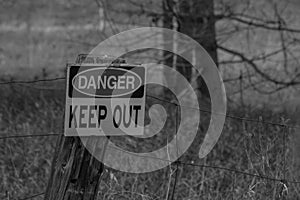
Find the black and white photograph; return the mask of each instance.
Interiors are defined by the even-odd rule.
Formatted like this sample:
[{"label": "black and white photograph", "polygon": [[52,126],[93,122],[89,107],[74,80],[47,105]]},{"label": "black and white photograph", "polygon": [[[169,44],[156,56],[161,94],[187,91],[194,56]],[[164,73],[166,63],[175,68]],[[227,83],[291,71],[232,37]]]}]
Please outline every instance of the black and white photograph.
[{"label": "black and white photograph", "polygon": [[70,0],[0,0],[0,200],[296,200],[300,197],[300,0]]}]

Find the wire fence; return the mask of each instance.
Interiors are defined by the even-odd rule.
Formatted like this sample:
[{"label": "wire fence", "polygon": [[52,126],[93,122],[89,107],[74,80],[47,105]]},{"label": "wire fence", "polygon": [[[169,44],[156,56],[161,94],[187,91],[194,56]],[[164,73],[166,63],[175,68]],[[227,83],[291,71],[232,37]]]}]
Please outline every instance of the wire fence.
[{"label": "wire fence", "polygon": [[[235,174],[239,174],[258,178],[267,180],[277,182],[283,185],[287,189],[287,184],[300,184],[300,181],[292,180],[286,178],[286,169],[287,163],[286,159],[286,155],[284,152],[283,163],[283,178],[278,178],[274,177],[266,176],[259,174],[251,173],[235,169],[218,166],[202,164],[198,164],[191,162],[184,162],[179,159],[172,164],[176,164],[176,168],[172,192],[169,199],[175,199],[174,194],[176,190],[176,185],[179,179],[178,170],[179,165],[196,167],[199,168],[207,168],[217,170],[221,170],[231,172]],[[284,128],[283,135],[283,144],[285,152],[287,148],[287,140],[288,136],[287,134],[289,129],[300,129],[300,127],[295,125],[291,125],[286,123],[281,123],[270,121],[265,121],[261,119],[255,119],[226,114],[226,118],[230,118],[230,119],[255,123],[274,126],[278,126]],[[221,115],[220,113],[212,113],[211,111],[197,108],[186,105],[179,105],[176,101],[171,101],[155,96],[147,94],[146,96],[166,103],[171,104],[176,106],[176,129],[177,131],[178,119],[178,107],[180,106],[184,108],[191,109],[196,109],[206,113],[212,114]],[[32,84],[42,82],[49,82],[61,80],[65,80],[65,77],[58,77],[56,78],[42,79],[25,81],[27,80],[15,80],[0,82],[0,85],[7,85],[18,84],[22,85],[27,84]],[[0,134],[4,134],[6,136],[1,136],[0,140],[12,139],[21,138],[46,137],[58,136],[64,133],[40,133],[24,135],[10,135],[5,132]],[[44,191],[30,196],[19,199],[20,200],[24,200],[33,199],[36,197],[44,195]],[[153,159],[159,159],[161,158],[153,157],[141,156]],[[163,159],[163,161],[172,162],[171,160]],[[37,89],[42,89],[41,87]],[[141,155],[133,154],[139,156]]]}]

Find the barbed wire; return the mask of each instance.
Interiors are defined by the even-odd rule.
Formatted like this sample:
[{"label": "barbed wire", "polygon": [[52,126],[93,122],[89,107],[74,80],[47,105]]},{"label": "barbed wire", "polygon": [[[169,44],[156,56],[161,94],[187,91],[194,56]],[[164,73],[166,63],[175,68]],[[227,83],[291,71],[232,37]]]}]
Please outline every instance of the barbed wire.
[{"label": "barbed wire", "polygon": [[27,200],[40,196],[45,194],[45,192],[41,192],[41,193],[34,194],[30,196],[18,199],[16,200]]},{"label": "barbed wire", "polygon": [[[261,119],[258,120],[256,119],[249,118],[236,116],[228,114],[225,114],[213,112],[209,110],[205,110],[200,108],[193,107],[186,105],[181,105],[174,101],[171,101],[157,97],[152,95],[146,94],[147,97],[153,98],[157,100],[179,106],[184,108],[198,110],[203,112],[208,113],[215,115],[220,115],[225,116],[229,118],[242,121],[246,121],[250,122],[266,124],[270,125],[286,127],[294,129],[300,129],[300,126],[294,125],[289,125],[285,123],[281,123],[269,121],[265,121]],[[0,82],[0,85],[11,84],[29,84],[41,82],[53,81],[62,80],[66,79],[66,77],[56,77],[58,78],[46,79],[41,79],[29,81],[19,80],[21,81],[14,81]]]},{"label": "barbed wire", "polygon": [[[220,170],[231,172],[238,174],[254,177],[267,180],[276,182],[284,184],[288,183],[295,184],[300,184],[300,181],[297,181],[285,179],[280,179],[251,173],[238,170],[224,167],[209,165],[197,164],[193,163],[189,163],[177,160],[177,161],[173,162],[177,165],[176,171],[172,194],[171,199],[173,199],[177,180],[178,180],[178,165],[184,165],[202,168],[206,168]],[[137,154],[133,154],[140,157],[155,159],[156,159],[172,163],[172,161],[171,160],[154,157],[146,156],[143,155],[143,156]],[[44,194],[44,192],[42,193],[34,194],[34,195],[20,199],[17,200],[27,200]],[[121,149],[121,151],[123,151],[129,153],[131,152],[125,151]]]},{"label": "barbed wire", "polygon": [[181,105],[175,102],[166,100],[152,95],[147,94],[146,96],[152,98],[175,105],[182,107],[184,107],[190,109],[198,110],[203,112],[215,115],[219,115],[228,117],[229,118],[242,121],[246,121],[255,123],[259,123],[271,125],[285,127],[297,129],[300,129],[300,126],[290,125],[289,125],[285,123],[280,123],[268,121],[265,121],[261,119],[258,120],[256,119],[242,117],[226,114],[225,115],[220,113],[213,112],[211,111],[198,108],[185,105]]},{"label": "barbed wire", "polygon": [[139,157],[148,159],[152,159],[166,162],[171,163],[185,165],[194,166],[192,167],[207,168],[214,169],[227,171],[236,173],[237,174],[241,174],[243,175],[255,177],[272,181],[280,182],[284,182],[296,184],[300,184],[300,181],[296,181],[292,180],[275,178],[258,174],[248,173],[250,172],[245,172],[240,170],[229,168],[218,166],[211,165],[199,164],[185,162],[178,160],[174,161],[167,159],[155,157],[144,155],[139,155],[139,154],[123,150],[123,149],[113,146],[108,146],[108,148],[113,148],[132,155]]},{"label": "barbed wire", "polygon": [[[239,171],[239,170],[222,167],[209,165],[202,165],[198,164],[190,163],[179,161],[175,161],[175,163],[184,165],[188,165],[196,167],[209,168],[224,170],[241,174],[251,176],[258,177],[263,179],[267,179],[269,180],[282,182],[285,179],[278,179],[270,177],[260,175],[256,174],[252,174],[247,172]],[[54,133],[50,134],[41,134],[25,135],[21,135],[9,136],[1,137],[0,139],[16,138],[25,137],[30,137],[49,136],[57,136],[62,134],[60,133]],[[127,151],[125,151],[119,148],[116,149],[127,153],[132,154],[139,157],[146,158],[154,159],[164,161],[171,163],[174,161],[166,159],[161,158],[148,156],[135,154],[136,153],[131,153]],[[289,181],[286,180],[287,182],[292,183],[300,183],[300,181],[293,181],[289,180]],[[110,146],[108,147],[110,148],[114,148],[116,147]]]},{"label": "barbed wire", "polygon": [[0,137],[0,140],[8,139],[19,138],[25,138],[38,137],[42,137],[53,136],[57,136],[61,134],[58,133],[51,133],[47,134],[38,134],[22,135],[12,135],[4,136]]},{"label": "barbed wire", "polygon": [[54,78],[45,79],[29,80],[28,81],[22,80],[13,80],[4,82],[0,82],[0,85],[13,84],[28,84],[42,82],[47,82],[61,80],[65,80],[65,77],[58,77]]}]

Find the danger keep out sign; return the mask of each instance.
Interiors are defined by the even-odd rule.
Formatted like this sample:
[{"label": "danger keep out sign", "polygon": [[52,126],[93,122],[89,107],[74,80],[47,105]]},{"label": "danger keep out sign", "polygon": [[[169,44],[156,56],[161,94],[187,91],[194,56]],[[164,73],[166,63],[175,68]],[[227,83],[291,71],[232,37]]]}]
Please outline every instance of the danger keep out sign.
[{"label": "danger keep out sign", "polygon": [[102,64],[95,66],[86,66],[72,65],[67,67],[67,80],[65,118],[64,128],[65,132],[65,136],[79,136],[102,135],[142,135],[144,130],[145,96],[145,70],[144,66],[123,64],[108,67]]}]

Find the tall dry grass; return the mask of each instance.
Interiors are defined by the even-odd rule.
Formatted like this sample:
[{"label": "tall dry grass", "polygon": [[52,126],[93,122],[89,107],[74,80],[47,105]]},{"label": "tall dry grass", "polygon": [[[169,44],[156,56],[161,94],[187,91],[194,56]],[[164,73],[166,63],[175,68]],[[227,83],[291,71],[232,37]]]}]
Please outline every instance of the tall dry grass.
[{"label": "tall dry grass", "polygon": [[[206,159],[199,160],[197,154],[209,120],[209,115],[201,112],[201,124],[197,138],[186,153],[180,158],[181,162],[199,165],[214,166],[236,170],[265,177],[270,177],[278,179],[299,180],[299,144],[296,140],[297,131],[278,126],[269,125],[258,122],[249,122],[227,118],[223,132],[216,146]],[[189,165],[179,164],[177,170],[177,181],[173,199],[296,199],[300,198],[299,184],[283,183],[266,179],[211,167],[201,167]],[[28,86],[12,85],[2,85],[0,89],[0,127],[1,137],[7,135],[19,135],[49,133],[61,133],[64,107],[64,90],[55,90],[63,87],[64,83],[62,82],[57,85],[41,84]],[[52,156],[55,145],[56,136],[40,137],[9,139],[0,140],[0,195],[1,199],[18,199],[44,191],[49,177]],[[154,172],[143,174],[131,174],[120,172],[107,168],[103,174],[99,192],[99,199],[165,199],[173,190],[176,165],[175,164]],[[147,148],[154,149],[166,144],[167,140],[174,136],[175,126],[174,105],[170,105],[148,98],[147,102],[148,106],[157,103],[163,104],[169,112],[169,117],[159,137],[155,137],[153,141],[127,140],[122,141],[115,139],[114,143],[130,150]],[[284,113],[274,113],[266,108],[258,110],[244,109],[238,108],[229,109],[230,114],[250,118],[268,121],[285,122],[282,117]],[[49,90],[40,90],[40,87],[47,87]],[[34,199],[42,199],[41,195]],[[283,143],[286,134],[286,144]]]}]

